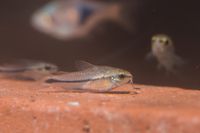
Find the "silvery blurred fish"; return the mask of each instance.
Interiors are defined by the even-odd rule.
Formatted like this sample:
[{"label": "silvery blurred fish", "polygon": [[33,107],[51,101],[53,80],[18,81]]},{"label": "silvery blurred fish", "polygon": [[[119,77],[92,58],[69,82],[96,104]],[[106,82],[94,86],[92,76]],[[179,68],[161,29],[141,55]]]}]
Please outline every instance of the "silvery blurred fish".
[{"label": "silvery blurred fish", "polygon": [[74,84],[78,83],[79,84],[79,88],[84,90],[88,90],[100,92],[104,92],[109,91],[124,84],[131,83],[132,83],[132,79],[133,77],[131,73],[125,70],[117,68],[106,66],[100,66],[94,65],[83,61],[79,61],[78,64],[79,71],[73,72],[64,73],[59,75],[48,76],[45,78],[45,82],[48,83],[70,83]]},{"label": "silvery blurred fish", "polygon": [[26,79],[32,79],[34,80],[44,76],[47,75],[54,73],[58,71],[58,67],[56,65],[49,63],[40,61],[30,60],[16,60],[18,61],[13,61],[9,63],[0,64],[0,74],[7,77],[11,78]]},{"label": "silvery blurred fish", "polygon": [[172,39],[167,35],[163,34],[156,34],[158,35],[154,35],[151,40],[151,54],[150,52],[147,56],[147,58],[151,57],[155,57],[158,62],[158,69],[163,68],[169,73],[177,73],[177,69],[181,67],[181,66],[185,64],[184,60],[179,56],[175,53],[175,50],[174,45]]},{"label": "silvery blurred fish", "polygon": [[61,0],[57,0],[59,1],[54,1],[47,4],[46,5],[35,12],[32,17],[31,20],[32,25],[38,30],[59,39],[65,39],[72,38],[81,37],[85,35],[88,35],[91,30],[98,24],[102,21],[106,20],[110,20],[115,22],[123,26],[124,27],[128,27],[127,21],[124,20],[121,14],[123,14],[121,12],[122,8],[120,4],[116,3],[100,2],[77,0],[73,1]]}]

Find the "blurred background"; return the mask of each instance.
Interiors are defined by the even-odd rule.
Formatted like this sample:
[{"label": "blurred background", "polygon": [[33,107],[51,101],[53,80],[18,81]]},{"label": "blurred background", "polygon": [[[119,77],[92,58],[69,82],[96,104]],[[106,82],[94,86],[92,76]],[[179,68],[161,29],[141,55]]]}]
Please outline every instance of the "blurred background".
[{"label": "blurred background", "polygon": [[[117,25],[110,23],[102,24],[94,28],[92,36],[84,38],[63,40],[60,40],[46,34],[40,32],[33,28],[30,23],[31,18],[34,12],[49,2],[48,0],[25,0],[13,1],[1,0],[0,9],[0,14],[1,18],[0,25],[0,32],[1,36],[0,41],[0,58],[3,59],[17,58],[42,60],[56,64],[63,70],[70,71],[74,71],[74,62],[77,60],[84,60],[96,64],[112,66],[127,69],[134,75],[134,82],[140,84],[171,86],[176,86],[193,89],[197,89],[200,88],[200,47],[199,43],[200,27],[200,12],[199,3],[192,1],[155,0],[118,0],[122,4],[129,5],[124,12],[130,20],[132,27],[131,31],[126,30]],[[153,35],[158,33],[164,33],[170,35],[175,43],[176,51],[182,58],[186,60],[188,65],[186,69],[182,72],[180,76],[176,76],[172,75],[166,76],[165,72],[157,70],[156,66],[156,62],[150,62],[144,59],[146,55],[150,51],[152,34]]]}]

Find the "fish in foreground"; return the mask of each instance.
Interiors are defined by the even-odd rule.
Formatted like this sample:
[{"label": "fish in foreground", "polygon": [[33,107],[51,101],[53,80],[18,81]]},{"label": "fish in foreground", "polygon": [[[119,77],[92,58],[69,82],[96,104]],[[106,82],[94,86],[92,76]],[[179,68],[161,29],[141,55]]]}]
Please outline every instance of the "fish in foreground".
[{"label": "fish in foreground", "polygon": [[174,45],[172,40],[168,35],[162,34],[156,34],[158,35],[154,35],[151,40],[151,51],[147,56],[147,58],[155,57],[158,62],[158,69],[163,68],[165,69],[167,73],[171,73],[176,74],[177,72],[177,68],[179,68],[183,65],[185,64],[184,60],[179,56],[175,53],[175,50]]},{"label": "fish in foreground", "polygon": [[40,77],[46,76],[50,74],[54,73],[58,71],[58,67],[56,65],[49,63],[41,61],[29,60],[16,60],[18,61],[14,61],[7,63],[5,63],[0,65],[0,71],[1,75],[11,78],[20,79],[38,79]]},{"label": "fish in foreground", "polygon": [[74,72],[70,72],[58,75],[49,76],[45,78],[45,82],[48,83],[70,83],[74,84],[78,83],[79,84],[78,89],[93,91],[100,92],[106,92],[111,90],[115,88],[125,84],[132,83],[132,79],[133,77],[131,73],[125,70],[117,68],[106,66],[100,66],[91,64],[84,61],[77,62],[79,71]]}]

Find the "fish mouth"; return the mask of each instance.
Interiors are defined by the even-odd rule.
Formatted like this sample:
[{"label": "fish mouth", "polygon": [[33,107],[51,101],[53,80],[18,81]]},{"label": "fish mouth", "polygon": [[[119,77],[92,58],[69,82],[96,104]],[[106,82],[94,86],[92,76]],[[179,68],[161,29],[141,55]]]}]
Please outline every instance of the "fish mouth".
[{"label": "fish mouth", "polygon": [[131,84],[133,84],[133,80],[131,79],[126,83]]}]

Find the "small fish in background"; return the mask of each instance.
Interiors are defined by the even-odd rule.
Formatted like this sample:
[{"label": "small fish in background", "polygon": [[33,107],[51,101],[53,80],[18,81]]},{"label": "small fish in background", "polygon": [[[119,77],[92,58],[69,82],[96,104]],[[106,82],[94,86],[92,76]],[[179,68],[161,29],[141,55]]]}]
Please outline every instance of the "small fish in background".
[{"label": "small fish in background", "polygon": [[[94,65],[84,61],[80,61],[78,62],[77,63],[77,67],[79,70],[79,71],[63,73],[63,74],[49,76],[45,77],[44,82],[51,84],[59,83],[72,84],[77,84],[77,86],[75,86],[75,90],[77,88],[81,90],[91,91],[96,92],[107,92],[117,87],[121,86],[125,84],[132,83],[132,79],[133,77],[131,73],[125,70],[117,68],[106,66],[102,66]],[[70,89],[73,86],[69,86]]]},{"label": "small fish in background", "polygon": [[1,76],[13,79],[28,80],[37,80],[41,78],[50,74],[55,73],[58,71],[58,67],[56,65],[49,63],[41,61],[29,60],[17,60],[13,61],[10,61],[12,62],[0,64],[0,74]]},{"label": "small fish in background", "polygon": [[128,21],[124,19],[121,12],[122,8],[121,4],[120,4],[116,2],[103,2],[91,1],[77,0],[73,1],[61,0],[57,0],[46,4],[45,6],[36,11],[33,15],[31,19],[31,23],[35,29],[42,32],[50,35],[58,39],[67,39],[84,37],[88,35],[97,25],[103,21],[108,20],[112,21],[116,23],[117,23],[123,27],[128,29],[132,25],[128,24]]},{"label": "small fish in background", "polygon": [[156,34],[158,35],[154,35],[151,39],[151,52],[147,55],[147,59],[150,59],[152,57],[156,58],[156,59],[158,63],[158,69],[164,68],[168,74],[169,73],[177,74],[179,68],[185,64],[185,61],[179,56],[175,53],[175,50],[174,45],[172,40],[168,35],[162,34]]}]

